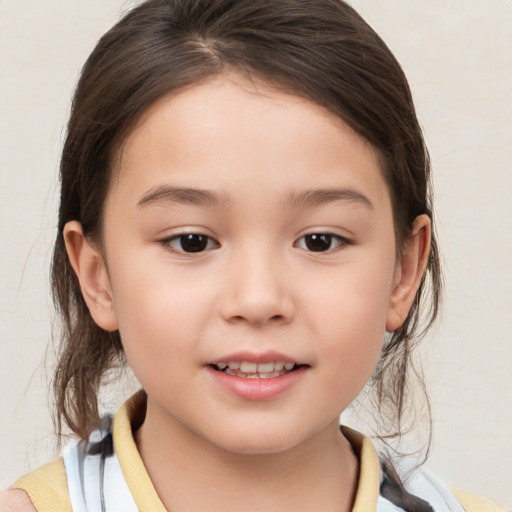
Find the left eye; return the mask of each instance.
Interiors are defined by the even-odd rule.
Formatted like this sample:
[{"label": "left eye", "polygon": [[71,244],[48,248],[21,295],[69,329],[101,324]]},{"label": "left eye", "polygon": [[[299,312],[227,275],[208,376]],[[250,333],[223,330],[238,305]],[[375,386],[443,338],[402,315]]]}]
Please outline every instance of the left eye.
[{"label": "left eye", "polygon": [[165,241],[174,251],[184,253],[199,253],[217,246],[216,242],[211,238],[205,235],[192,233],[175,236]]},{"label": "left eye", "polygon": [[346,239],[337,235],[326,233],[316,233],[312,234],[309,234],[302,237],[296,243],[297,247],[308,251],[317,252],[326,252],[348,243]]}]

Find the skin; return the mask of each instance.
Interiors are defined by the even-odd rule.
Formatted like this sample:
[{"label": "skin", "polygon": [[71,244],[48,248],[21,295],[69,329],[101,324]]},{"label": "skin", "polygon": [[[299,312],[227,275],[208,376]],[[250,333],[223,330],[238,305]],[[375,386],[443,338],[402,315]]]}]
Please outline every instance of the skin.
[{"label": "skin", "polygon": [[27,494],[23,490],[14,489],[16,490],[4,491],[0,492],[0,511],[5,512],[35,512],[36,510]]},{"label": "skin", "polygon": [[[232,73],[161,99],[149,109],[126,140],[106,199],[101,246],[84,237],[79,223],[71,222],[65,228],[66,246],[93,318],[105,330],[119,329],[130,366],[148,394],[147,418],[135,436],[138,448],[161,500],[168,509],[178,512],[201,510],[254,511],[351,510],[357,484],[358,462],[338,427],[339,415],[359,393],[375,369],[385,332],[399,328],[407,314],[424,270],[429,249],[430,225],[426,215],[417,218],[401,259],[397,262],[390,197],[373,148],[330,112],[306,100],[276,90],[262,83],[250,84]],[[291,388],[268,400],[246,400],[221,388],[208,364],[240,351],[256,355],[275,350],[306,367]],[[177,235],[198,233],[209,237],[205,251],[184,253]],[[305,235],[332,234],[330,247],[321,253],[308,249]],[[187,192],[176,199],[176,188],[209,190],[209,200]],[[311,190],[323,191],[312,198]]]}]

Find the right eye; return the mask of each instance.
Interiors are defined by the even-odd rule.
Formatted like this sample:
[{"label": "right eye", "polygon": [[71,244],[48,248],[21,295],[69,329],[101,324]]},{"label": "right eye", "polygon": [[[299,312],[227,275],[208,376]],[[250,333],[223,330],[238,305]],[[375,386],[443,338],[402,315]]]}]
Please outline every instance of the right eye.
[{"label": "right eye", "polygon": [[171,237],[163,241],[165,245],[170,247],[174,252],[183,253],[199,253],[213,248],[218,247],[218,243],[206,235],[195,233],[188,233],[186,234],[182,234]]}]

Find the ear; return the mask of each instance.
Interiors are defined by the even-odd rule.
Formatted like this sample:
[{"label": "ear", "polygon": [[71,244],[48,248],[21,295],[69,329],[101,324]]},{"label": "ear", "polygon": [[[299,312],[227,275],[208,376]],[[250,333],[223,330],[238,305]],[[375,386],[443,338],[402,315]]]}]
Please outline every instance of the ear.
[{"label": "ear", "polygon": [[427,264],[428,258],[430,252],[431,226],[430,218],[426,215],[420,215],[414,221],[411,235],[405,246],[401,262],[397,267],[395,280],[388,311],[386,326],[386,331],[393,331],[401,327],[407,316],[413,302]]},{"label": "ear", "polygon": [[83,297],[94,320],[98,326],[108,331],[114,331],[118,329],[118,325],[110,282],[106,265],[100,252],[89,238],[84,236],[81,224],[75,220],[66,224],[64,228],[64,240],[69,259],[79,281]]}]

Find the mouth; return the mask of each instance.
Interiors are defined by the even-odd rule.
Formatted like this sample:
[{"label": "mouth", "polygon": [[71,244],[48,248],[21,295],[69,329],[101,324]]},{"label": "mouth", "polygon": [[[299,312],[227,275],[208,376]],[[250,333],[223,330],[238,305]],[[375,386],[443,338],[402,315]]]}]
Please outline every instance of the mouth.
[{"label": "mouth", "polygon": [[249,379],[272,379],[293,372],[306,365],[300,365],[294,362],[274,361],[259,363],[247,361],[227,361],[214,363],[208,366],[217,371],[229,375]]}]

